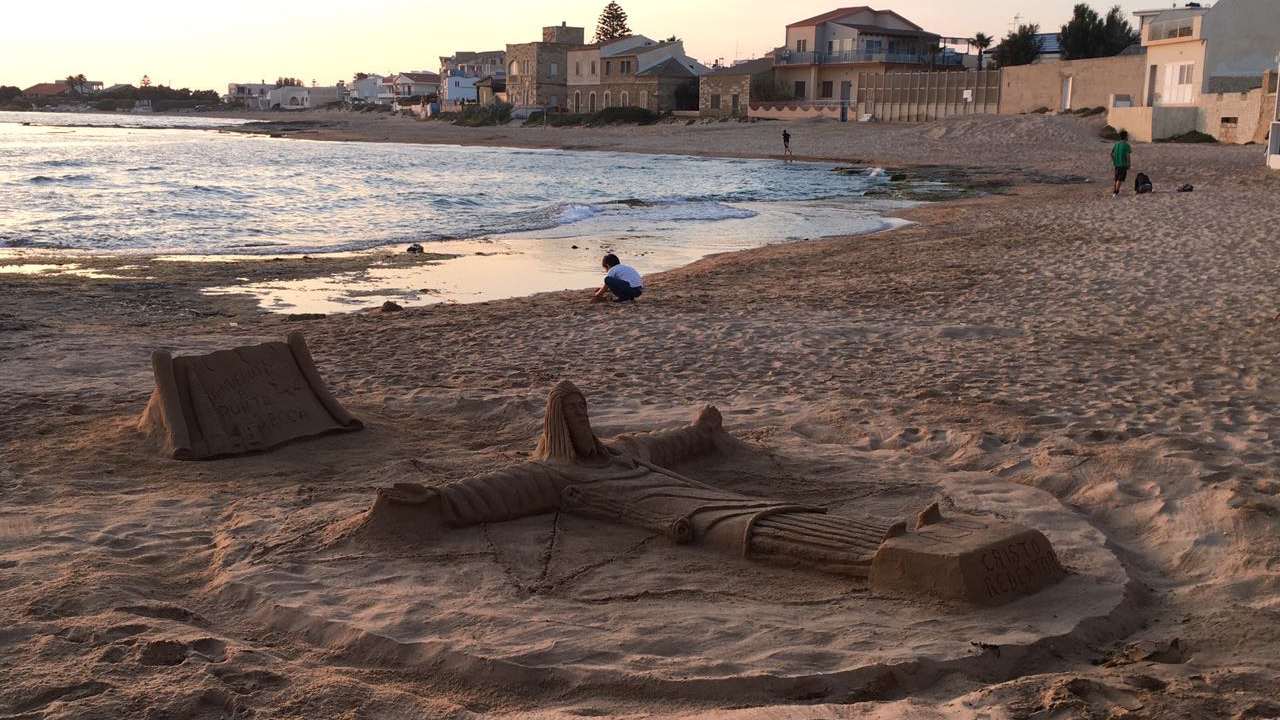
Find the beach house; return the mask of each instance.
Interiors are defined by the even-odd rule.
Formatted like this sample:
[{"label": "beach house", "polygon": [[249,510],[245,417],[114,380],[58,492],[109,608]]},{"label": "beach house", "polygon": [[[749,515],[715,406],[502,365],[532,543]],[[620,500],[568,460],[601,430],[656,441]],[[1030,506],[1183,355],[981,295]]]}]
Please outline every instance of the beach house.
[{"label": "beach house", "polygon": [[637,107],[659,112],[681,109],[696,110],[697,78],[710,70],[685,53],[683,44],[680,40],[655,41],[642,35],[634,35],[608,42],[577,47],[567,51],[569,110],[576,113],[593,113],[608,107]]},{"label": "beach house", "polygon": [[802,101],[839,103],[856,98],[856,85],[860,74],[964,67],[964,56],[942,48],[943,37],[928,31],[895,12],[863,6],[841,8],[787,25],[785,31],[785,46],[774,52],[775,80],[791,99]]},{"label": "beach house", "polygon": [[507,44],[506,49],[506,85],[508,101],[520,109],[544,108],[561,109],[567,107],[567,83],[568,51],[583,46],[585,34],[583,28],[570,26],[563,22],[560,26],[544,26],[541,41],[519,44]]},{"label": "beach house", "polygon": [[753,96],[758,100],[774,100],[777,94],[773,77],[774,59],[768,57],[733,64],[728,67],[714,68],[700,77],[699,106],[700,115],[713,118],[746,117]]},{"label": "beach house", "polygon": [[403,72],[390,79],[395,99],[424,98],[437,96],[440,90],[440,76],[436,73],[424,71]]},{"label": "beach house", "polygon": [[478,102],[479,96],[477,84],[481,79],[490,76],[505,78],[505,52],[500,50],[483,52],[459,51],[450,56],[440,56],[440,87],[439,98],[442,106],[456,109],[464,104]]},{"label": "beach house", "polygon": [[225,103],[243,105],[246,109],[255,110],[262,110],[269,109],[266,96],[276,87],[274,83],[229,83],[227,93],[223,98]]},{"label": "beach house", "polygon": [[1259,141],[1267,133],[1270,106],[1268,102],[1276,59],[1280,51],[1280,16],[1274,0],[1222,0],[1210,8],[1191,3],[1183,7],[1136,12],[1141,22],[1141,39],[1146,55],[1141,94],[1132,107],[1111,107],[1108,122],[1116,128],[1127,130],[1136,140],[1148,142],[1200,131],[1224,142],[1242,143]]},{"label": "beach house", "polygon": [[377,104],[379,101],[380,89],[384,79],[382,75],[358,73],[353,78],[349,88],[349,99],[355,104]]}]

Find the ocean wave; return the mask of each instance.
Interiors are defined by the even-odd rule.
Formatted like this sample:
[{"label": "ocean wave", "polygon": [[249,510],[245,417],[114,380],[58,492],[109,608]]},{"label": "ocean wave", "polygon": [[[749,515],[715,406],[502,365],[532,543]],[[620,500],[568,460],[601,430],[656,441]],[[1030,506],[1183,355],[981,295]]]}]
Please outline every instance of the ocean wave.
[{"label": "ocean wave", "polygon": [[59,184],[73,184],[82,183],[93,179],[93,175],[87,174],[72,174],[59,176],[38,175],[31,177],[26,181],[30,184],[38,185]]}]

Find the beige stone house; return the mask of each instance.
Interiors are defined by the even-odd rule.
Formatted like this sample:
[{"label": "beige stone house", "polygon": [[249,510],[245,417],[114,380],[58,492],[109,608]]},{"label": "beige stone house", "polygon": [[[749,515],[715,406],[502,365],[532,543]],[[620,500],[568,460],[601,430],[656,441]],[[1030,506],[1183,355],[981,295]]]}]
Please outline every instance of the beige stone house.
[{"label": "beige stone house", "polygon": [[769,89],[764,94],[771,96],[775,94],[772,89],[774,84],[774,59],[766,57],[737,64],[730,67],[715,68],[700,78],[699,111],[702,116],[715,118],[736,117],[747,117],[749,105],[752,101],[752,90]]},{"label": "beige stone house", "polygon": [[506,49],[506,84],[508,101],[518,108],[540,108],[563,109],[567,106],[568,51],[584,45],[584,28],[562,25],[544,27],[542,41],[520,44],[507,44]]},{"label": "beige stone house", "polygon": [[785,92],[798,101],[838,103],[856,98],[857,82],[860,74],[937,69],[950,65],[962,66],[962,56],[945,53],[940,49],[941,36],[929,32],[895,12],[863,6],[841,8],[790,24],[786,28],[786,45],[775,52],[775,79]]},{"label": "beige stone house", "polygon": [[1128,107],[1111,107],[1109,124],[1128,131],[1137,141],[1149,142],[1198,130],[1225,142],[1254,142],[1265,136],[1268,116],[1271,74],[1280,50],[1280,10],[1274,0],[1221,0],[1211,8],[1195,6],[1137,12],[1146,59],[1143,71],[1141,95]]},{"label": "beige stone house", "polygon": [[657,42],[638,34],[609,42],[584,46],[568,51],[568,108],[571,112],[589,114],[609,107],[640,107],[656,112],[678,109],[681,88],[687,88],[687,97],[692,98],[696,92],[698,76],[709,69],[686,55],[680,40]]}]

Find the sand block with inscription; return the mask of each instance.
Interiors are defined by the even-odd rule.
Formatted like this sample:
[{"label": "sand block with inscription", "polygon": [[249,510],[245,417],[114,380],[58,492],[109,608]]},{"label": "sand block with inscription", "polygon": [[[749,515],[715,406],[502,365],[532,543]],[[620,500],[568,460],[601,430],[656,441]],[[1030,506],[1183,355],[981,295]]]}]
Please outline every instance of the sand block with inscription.
[{"label": "sand block with inscription", "polygon": [[1039,531],[1012,523],[972,516],[941,517],[935,506],[921,515],[915,531],[887,539],[873,557],[870,579],[872,589],[881,592],[931,596],[989,606],[1000,605],[1037,592],[1062,580],[1066,575],[1049,540]]},{"label": "sand block with inscription", "polygon": [[293,332],[285,342],[272,342],[195,356],[173,357],[165,351],[154,352],[152,358],[156,387],[138,426],[158,441],[166,454],[181,460],[208,459],[267,450],[297,439],[363,428],[361,422],[350,415],[330,393],[317,372],[302,335]]}]

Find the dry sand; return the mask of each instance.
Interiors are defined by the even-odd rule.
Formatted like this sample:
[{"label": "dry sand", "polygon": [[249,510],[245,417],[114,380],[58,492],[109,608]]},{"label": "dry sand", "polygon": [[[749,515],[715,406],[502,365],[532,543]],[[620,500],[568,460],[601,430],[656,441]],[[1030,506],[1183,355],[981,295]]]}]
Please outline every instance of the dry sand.
[{"label": "dry sand", "polygon": [[[872,237],[827,239],[718,256],[650,279],[651,291],[634,307],[586,305],[583,294],[557,293],[485,304],[302,319],[260,314],[248,299],[201,297],[197,289],[246,273],[242,265],[146,263],[132,280],[0,276],[0,712],[15,717],[397,717],[1061,718],[1280,717],[1280,423],[1275,358],[1280,350],[1280,179],[1263,172],[1257,148],[1138,146],[1136,160],[1163,187],[1192,181],[1197,192],[1111,199],[1096,121],[1032,117],[971,119],[912,126],[792,125],[801,154],[897,167],[939,163],[1017,182],[1010,194],[924,206],[908,214],[918,224]],[[666,544],[646,534],[562,515],[462,531],[427,547],[390,543],[347,533],[378,487],[397,481],[442,483],[518,462],[531,448],[546,391],[564,377],[588,391],[598,432],[609,434],[680,424],[700,402],[716,402],[749,450],[728,460],[681,469],[711,484],[848,511],[896,515],[940,497],[951,507],[1010,516],[1046,530],[1075,574],[1063,585],[1003,609],[983,610],[877,596],[855,582],[752,566]],[[187,354],[279,338],[304,331],[321,372],[366,431],[294,444],[272,453],[208,463],[179,463],[154,454],[132,427],[152,388],[147,357],[157,347]],[[359,116],[331,134],[387,140],[554,144],[649,151],[767,155],[780,126],[725,124],[594,130],[462,130],[438,124]],[[251,271],[274,277],[320,272],[349,260],[266,263]],[[1098,179],[1091,184],[1045,184],[1074,174]]]}]

